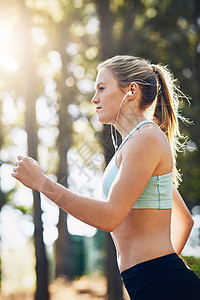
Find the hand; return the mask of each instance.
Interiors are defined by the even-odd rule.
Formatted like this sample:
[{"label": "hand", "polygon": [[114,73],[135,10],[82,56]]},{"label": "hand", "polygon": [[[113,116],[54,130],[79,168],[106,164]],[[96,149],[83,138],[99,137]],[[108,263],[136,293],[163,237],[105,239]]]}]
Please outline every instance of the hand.
[{"label": "hand", "polygon": [[17,159],[19,159],[15,162],[14,166],[13,171],[10,176],[12,176],[18,180],[24,185],[29,188],[39,191],[40,191],[41,188],[45,181],[45,176],[40,166],[37,161],[29,157],[18,156]]}]

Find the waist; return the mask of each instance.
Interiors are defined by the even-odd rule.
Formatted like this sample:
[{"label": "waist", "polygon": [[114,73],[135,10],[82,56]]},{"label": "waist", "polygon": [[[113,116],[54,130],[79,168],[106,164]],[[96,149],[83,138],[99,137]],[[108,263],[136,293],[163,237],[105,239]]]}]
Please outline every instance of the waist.
[{"label": "waist", "polygon": [[122,271],[128,268],[141,262],[173,252],[170,236],[171,210],[145,209],[139,209],[133,210],[133,208],[125,219],[111,234],[115,243],[116,249],[117,247],[119,269]]},{"label": "waist", "polygon": [[158,272],[162,272],[164,270],[162,269],[168,270],[172,270],[183,269],[187,268],[184,262],[179,258],[177,254],[173,252],[169,254],[145,261],[135,265],[121,272],[121,276],[124,280],[130,277],[134,276],[138,276],[150,273]]}]

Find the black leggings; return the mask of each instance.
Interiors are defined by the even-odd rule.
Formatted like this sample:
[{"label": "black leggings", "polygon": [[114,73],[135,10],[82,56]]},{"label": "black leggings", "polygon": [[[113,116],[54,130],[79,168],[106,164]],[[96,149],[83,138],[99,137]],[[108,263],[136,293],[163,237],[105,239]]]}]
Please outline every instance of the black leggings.
[{"label": "black leggings", "polygon": [[200,280],[192,270],[190,270],[178,256],[177,254],[174,253],[154,259],[138,264],[122,272],[121,275],[131,300],[200,300]]}]

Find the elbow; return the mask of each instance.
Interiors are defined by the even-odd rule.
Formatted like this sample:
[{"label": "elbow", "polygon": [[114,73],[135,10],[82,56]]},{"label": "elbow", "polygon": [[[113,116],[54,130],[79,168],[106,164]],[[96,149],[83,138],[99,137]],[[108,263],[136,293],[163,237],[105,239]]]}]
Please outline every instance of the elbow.
[{"label": "elbow", "polygon": [[111,227],[105,227],[103,230],[103,231],[108,233],[112,233],[114,229]]},{"label": "elbow", "polygon": [[194,221],[191,215],[192,214],[188,214],[186,221],[188,228],[189,226],[192,230],[193,224],[194,226]]},{"label": "elbow", "polygon": [[121,219],[120,219],[116,216],[115,218],[114,215],[113,215],[109,217],[109,220],[106,220],[108,221],[103,224],[105,225],[101,227],[103,227],[102,230],[108,233],[110,233],[114,231],[120,224],[121,223]]},{"label": "elbow", "polygon": [[113,232],[118,225],[119,224],[116,224],[112,222],[113,223],[108,222],[107,224],[103,226],[102,230],[108,233],[109,233]]},{"label": "elbow", "polygon": [[190,228],[190,232],[191,231],[194,225],[194,219],[193,221],[192,217],[191,215],[188,221],[188,227]]},{"label": "elbow", "polygon": [[126,216],[126,214],[122,212],[123,211],[116,206],[116,204],[113,208],[113,205],[108,202],[108,207],[107,209],[102,216],[101,221],[102,219],[101,226],[103,228],[99,228],[102,230],[109,233],[113,232],[123,221]]},{"label": "elbow", "polygon": [[96,226],[96,228],[105,232],[109,233],[113,232],[114,229],[113,226],[112,226],[109,224],[104,224],[100,226]]},{"label": "elbow", "polygon": [[189,216],[188,217],[185,221],[184,223],[185,231],[189,232],[188,233],[188,238],[190,234],[194,225],[194,220],[193,220],[191,215]]}]

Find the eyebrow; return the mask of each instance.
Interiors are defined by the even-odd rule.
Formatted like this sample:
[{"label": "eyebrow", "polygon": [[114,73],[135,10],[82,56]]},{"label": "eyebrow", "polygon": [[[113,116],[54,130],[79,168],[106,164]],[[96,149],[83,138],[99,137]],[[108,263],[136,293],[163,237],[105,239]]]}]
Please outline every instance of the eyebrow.
[{"label": "eyebrow", "polygon": [[97,87],[98,87],[102,84],[107,84],[104,82],[100,82],[94,85]]}]

